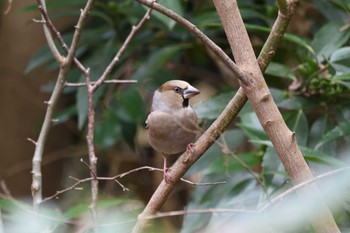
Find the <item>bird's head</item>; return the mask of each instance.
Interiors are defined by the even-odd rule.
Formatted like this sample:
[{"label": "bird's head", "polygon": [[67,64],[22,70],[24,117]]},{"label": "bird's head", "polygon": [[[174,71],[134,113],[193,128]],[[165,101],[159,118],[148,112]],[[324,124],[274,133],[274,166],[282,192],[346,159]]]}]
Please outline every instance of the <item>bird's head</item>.
[{"label": "bird's head", "polygon": [[194,96],[200,93],[200,91],[186,82],[181,80],[172,80],[166,82],[159,87],[155,92],[153,97],[152,106],[152,111],[158,110],[161,111],[172,113],[172,112],[183,108],[187,108],[189,105],[189,99]]}]

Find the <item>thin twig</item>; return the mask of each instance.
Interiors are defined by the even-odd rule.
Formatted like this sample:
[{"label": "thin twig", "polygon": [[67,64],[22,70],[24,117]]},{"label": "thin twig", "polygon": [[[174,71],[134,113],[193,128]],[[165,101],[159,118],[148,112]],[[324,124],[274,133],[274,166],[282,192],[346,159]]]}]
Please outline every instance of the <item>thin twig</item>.
[{"label": "thin twig", "polygon": [[12,7],[13,0],[7,0],[7,5],[5,9],[3,14],[5,15],[9,13]]},{"label": "thin twig", "polygon": [[[46,39],[48,45],[50,49],[52,54],[58,63],[60,64],[63,62],[64,58],[60,53],[55,44],[51,32],[50,26],[45,23],[43,25],[44,32]],[[48,22],[47,19],[50,19],[47,16],[46,1],[44,0],[37,0],[37,2],[39,9],[41,12],[41,17],[43,22]]]},{"label": "thin twig", "polygon": [[97,179],[97,176],[93,170],[87,162],[85,162],[81,157],[80,161],[86,166],[87,166],[92,175],[94,179]]},{"label": "thin twig", "polygon": [[290,188],[271,200],[271,201],[267,203],[259,209],[259,212],[263,212],[265,210],[269,207],[278,202],[284,199],[292,193],[293,193],[297,191],[306,186],[316,182],[324,178],[332,176],[342,172],[348,172],[350,169],[350,167],[343,167],[345,168],[341,168],[334,170],[330,171],[314,177],[313,178],[294,186]]},{"label": "thin twig", "polygon": [[[42,23],[46,25],[51,34],[49,35],[54,35],[60,44],[63,49],[68,53],[70,49],[63,39],[60,33],[54,25],[49,17],[47,12],[43,6],[39,5],[39,9],[41,12],[43,20],[40,21],[40,23]],[[87,72],[86,71],[86,69],[76,57],[74,57],[74,62],[79,70],[83,73]],[[60,62],[60,60],[57,61]]]},{"label": "thin twig", "polygon": [[[104,84],[125,84],[136,83],[139,81],[135,80],[105,80],[101,83]],[[65,85],[67,87],[86,87],[86,82],[78,83],[74,83],[66,82]],[[92,80],[91,85],[95,85],[96,82],[93,82]]]},{"label": "thin twig", "polygon": [[113,59],[110,63],[106,68],[103,73],[97,81],[93,84],[92,84],[95,91],[101,84],[105,82],[105,80],[107,77],[112,71],[115,66],[119,60],[122,54],[126,49],[132,39],[135,35],[142,27],[149,18],[152,11],[152,9],[148,9],[143,17],[138,23],[136,26],[132,26],[132,28],[129,34],[118,51]]},{"label": "thin twig", "polygon": [[[123,178],[123,177],[136,172],[143,170],[162,172],[163,172],[163,169],[147,166],[142,166],[114,176],[110,177],[90,177],[82,179],[80,179],[70,176],[68,177],[75,181],[75,183],[68,187],[64,189],[58,191],[54,194],[50,196],[43,199],[41,203],[43,203],[58,197],[60,195],[66,192],[76,189],[81,184],[87,182],[89,182],[95,179],[101,181],[115,181],[123,190],[124,191],[130,191],[126,187],[119,182],[119,179]],[[201,183],[193,182],[183,178],[181,178],[181,181],[196,186],[205,186],[223,184],[226,182],[224,181],[215,182]]]},{"label": "thin twig", "polygon": [[259,176],[242,160],[231,150],[230,149],[227,143],[226,139],[223,134],[220,138],[221,138],[222,143],[218,143],[223,153],[227,154],[234,158],[239,164],[251,174],[256,181],[262,188],[268,200],[270,200],[270,196],[263,182]]}]

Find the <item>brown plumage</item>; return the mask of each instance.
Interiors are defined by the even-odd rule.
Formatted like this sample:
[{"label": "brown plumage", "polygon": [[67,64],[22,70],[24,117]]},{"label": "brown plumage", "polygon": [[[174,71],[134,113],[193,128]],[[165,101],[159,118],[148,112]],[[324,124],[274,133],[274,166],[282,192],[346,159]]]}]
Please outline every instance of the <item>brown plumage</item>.
[{"label": "brown plumage", "polygon": [[164,179],[168,182],[171,180],[167,173],[166,157],[170,155],[176,155],[185,151],[188,145],[194,142],[198,133],[197,120],[197,116],[195,112],[189,104],[189,99],[194,96],[200,93],[199,90],[195,88],[186,82],[181,80],[171,80],[160,86],[155,92],[153,96],[151,111],[146,121],[147,137],[150,144],[155,150],[163,154],[164,160]]}]

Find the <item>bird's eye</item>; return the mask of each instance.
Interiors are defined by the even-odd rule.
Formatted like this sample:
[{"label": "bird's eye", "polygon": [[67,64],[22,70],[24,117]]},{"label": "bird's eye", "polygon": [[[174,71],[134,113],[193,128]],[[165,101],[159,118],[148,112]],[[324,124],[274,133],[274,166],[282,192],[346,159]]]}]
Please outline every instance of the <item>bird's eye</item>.
[{"label": "bird's eye", "polygon": [[180,88],[176,86],[176,88],[175,86],[173,90],[177,93],[180,93],[181,89],[182,88]]}]

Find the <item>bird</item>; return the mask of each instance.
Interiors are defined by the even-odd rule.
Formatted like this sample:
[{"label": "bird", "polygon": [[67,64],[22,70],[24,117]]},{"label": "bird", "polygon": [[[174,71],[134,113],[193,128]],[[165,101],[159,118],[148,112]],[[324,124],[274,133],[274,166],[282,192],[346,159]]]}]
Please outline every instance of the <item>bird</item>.
[{"label": "bird", "polygon": [[146,133],[148,141],[152,148],[162,154],[164,159],[163,170],[163,179],[168,183],[173,181],[167,173],[167,156],[178,155],[188,150],[191,151],[191,148],[198,134],[198,118],[196,113],[190,105],[189,100],[200,93],[198,89],[194,87],[187,82],[182,80],[170,80],[161,85],[153,94],[152,102],[150,112],[146,120]]}]

